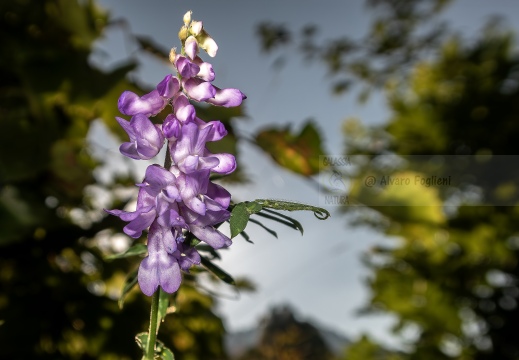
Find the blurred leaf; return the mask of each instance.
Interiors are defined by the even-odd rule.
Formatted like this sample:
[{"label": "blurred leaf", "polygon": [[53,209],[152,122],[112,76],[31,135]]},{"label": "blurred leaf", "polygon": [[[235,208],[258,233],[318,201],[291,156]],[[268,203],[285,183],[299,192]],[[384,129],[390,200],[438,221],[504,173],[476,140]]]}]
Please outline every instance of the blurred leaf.
[{"label": "blurred leaf", "polygon": [[139,243],[134,245],[127,250],[125,252],[108,256],[104,259],[109,260],[110,260],[129,257],[135,256],[142,255],[147,253],[147,246],[144,244]]},{"label": "blurred leaf", "polygon": [[267,153],[280,165],[299,174],[307,176],[313,175],[319,173],[319,156],[324,153],[322,147],[320,135],[316,128],[311,122],[307,122],[299,134],[293,134],[287,129],[283,130],[273,129],[264,130],[257,134],[255,139],[258,146],[262,148]]},{"label": "blurred leaf", "polygon": [[157,329],[159,329],[161,324],[164,320],[164,319],[167,314],[167,310],[169,306],[169,300],[170,294],[169,294],[164,291],[159,287],[160,294],[159,295],[159,301],[157,322]]},{"label": "blurred leaf", "polygon": [[138,270],[135,270],[129,274],[125,280],[125,281],[122,292],[119,298],[118,303],[119,308],[122,309],[124,304],[124,301],[126,296],[133,288],[137,283],[138,281],[137,274],[138,276]]},{"label": "blurred leaf", "polygon": [[201,256],[201,262],[204,267],[215,275],[220,279],[228,284],[232,285],[236,284],[233,278],[226,272],[222,269],[210,261],[210,260],[203,256]]},{"label": "blurred leaf", "polygon": [[290,43],[291,39],[291,34],[287,28],[283,25],[279,24],[275,24],[264,22],[258,25],[256,30],[256,34],[260,39],[263,51],[267,52],[271,51],[275,48]]},{"label": "blurred leaf", "polygon": [[169,64],[169,56],[170,50],[161,46],[161,45],[153,41],[150,37],[135,35],[134,37],[141,47],[141,49],[153,55],[159,59]]},{"label": "blurred leaf", "polygon": [[257,199],[252,202],[261,205],[262,209],[266,208],[279,210],[292,211],[312,211],[317,218],[321,220],[324,220],[330,217],[330,213],[326,209],[306,204],[296,202],[279,200],[271,199]]},{"label": "blurred leaf", "polygon": [[267,227],[259,221],[255,219],[249,219],[249,221],[258,225],[275,237],[278,238],[277,233],[273,230]]}]

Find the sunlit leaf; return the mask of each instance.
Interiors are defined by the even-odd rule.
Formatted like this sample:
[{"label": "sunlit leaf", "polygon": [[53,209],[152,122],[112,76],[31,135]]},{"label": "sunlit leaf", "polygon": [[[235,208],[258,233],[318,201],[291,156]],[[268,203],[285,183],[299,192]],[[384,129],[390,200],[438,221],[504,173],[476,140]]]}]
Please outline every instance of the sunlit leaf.
[{"label": "sunlit leaf", "polygon": [[135,270],[129,274],[126,279],[123,288],[122,292],[118,301],[118,305],[122,310],[124,303],[124,301],[126,296],[133,288],[137,283],[138,281],[137,275],[139,271]]},{"label": "sunlit leaf", "polygon": [[307,122],[299,134],[291,133],[289,129],[269,129],[261,131],[255,138],[257,144],[267,153],[280,165],[299,174],[307,176],[313,175],[319,173],[319,156],[324,153],[322,146],[320,134],[312,122]]}]

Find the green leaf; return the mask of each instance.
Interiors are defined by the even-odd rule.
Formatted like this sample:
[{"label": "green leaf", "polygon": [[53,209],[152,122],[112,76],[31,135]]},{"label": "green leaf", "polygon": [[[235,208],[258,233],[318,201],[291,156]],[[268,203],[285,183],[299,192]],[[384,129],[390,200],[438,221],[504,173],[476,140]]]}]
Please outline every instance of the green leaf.
[{"label": "green leaf", "polygon": [[326,209],[306,204],[295,202],[278,200],[270,199],[258,199],[253,202],[258,203],[264,208],[279,210],[294,211],[301,211],[305,210],[308,211],[313,211],[315,216],[320,220],[324,220],[331,216],[330,214]]},{"label": "green leaf", "polygon": [[111,255],[105,258],[105,260],[110,260],[129,257],[134,256],[145,254],[147,251],[147,246],[144,244],[137,244],[131,247],[123,253]]},{"label": "green leaf", "polygon": [[212,257],[212,259],[220,259],[221,257],[219,253],[212,247],[208,245],[204,244],[199,244],[201,245],[197,245],[196,248],[199,252],[202,251],[210,253]]},{"label": "green leaf", "polygon": [[246,203],[240,203],[235,205],[231,213],[230,222],[231,238],[235,237],[244,230],[249,220],[250,214]]},{"label": "green leaf", "polygon": [[223,281],[231,285],[235,285],[235,282],[233,278],[229,274],[219,267],[210,261],[210,260],[203,256],[201,256],[201,262],[204,267],[215,275]]},{"label": "green leaf", "polygon": [[167,314],[167,309],[169,305],[169,297],[170,295],[164,291],[159,287],[160,294],[159,295],[159,305],[158,309],[157,326],[157,330],[160,326],[161,322],[163,322],[165,317]]},{"label": "green leaf", "polygon": [[119,308],[121,309],[123,308],[124,300],[126,296],[132,289],[137,283],[138,279],[137,280],[137,275],[138,271],[134,270],[133,272],[129,274],[125,281],[125,285],[124,286],[120,297],[118,301]]}]

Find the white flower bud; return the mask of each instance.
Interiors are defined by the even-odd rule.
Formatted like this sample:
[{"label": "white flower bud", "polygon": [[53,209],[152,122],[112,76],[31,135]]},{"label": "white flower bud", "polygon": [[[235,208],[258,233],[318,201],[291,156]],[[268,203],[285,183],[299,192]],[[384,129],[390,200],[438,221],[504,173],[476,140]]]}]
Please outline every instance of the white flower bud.
[{"label": "white flower bud", "polygon": [[195,36],[199,35],[201,32],[203,28],[203,24],[202,21],[192,21],[191,23],[190,30],[191,34]]},{"label": "white flower bud", "polygon": [[199,46],[207,52],[209,56],[213,57],[217,54],[218,47],[216,43],[208,33],[203,29],[202,30],[202,31],[197,37],[198,42]]},{"label": "white flower bud", "polygon": [[188,26],[191,21],[191,18],[192,12],[190,9],[189,11],[185,13],[183,17],[183,21],[186,27]]},{"label": "white flower bud", "polygon": [[188,28],[186,26],[182,26],[178,34],[179,39],[183,42],[188,36]]},{"label": "white flower bud", "polygon": [[173,64],[175,63],[177,54],[176,53],[176,48],[172,48],[170,51],[169,56],[169,61]]}]

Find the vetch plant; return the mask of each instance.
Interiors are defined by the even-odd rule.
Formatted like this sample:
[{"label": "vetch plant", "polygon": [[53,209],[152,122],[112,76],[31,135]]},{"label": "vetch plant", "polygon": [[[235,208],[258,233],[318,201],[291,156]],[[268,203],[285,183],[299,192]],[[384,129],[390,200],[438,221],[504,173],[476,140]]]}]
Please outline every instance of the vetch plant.
[{"label": "vetch plant", "polygon": [[[191,20],[191,11],[184,15],[184,24],[178,33],[182,46],[179,54],[172,48],[169,59],[176,70],[176,75],[169,74],[148,94],[141,96],[129,91],[123,92],[118,101],[118,109],[123,115],[131,116],[130,120],[118,117],[117,121],[128,135],[129,141],[120,145],[120,152],[127,157],[138,160],[149,160],[156,156],[165,144],[167,148],[164,166],[154,164],[149,166],[139,187],[136,209],[132,211],[106,210],[127,223],[123,230],[128,236],[137,239],[147,230],[147,247],[140,244],[134,246],[125,253],[114,257],[122,257],[148,253],[138,268],[137,281],[142,292],[148,296],[152,296],[152,303],[149,332],[137,335],[137,341],[144,352],[144,359],[173,359],[173,353],[156,340],[158,328],[167,308],[168,295],[177,291],[182,283],[182,271],[187,272],[193,266],[204,265],[225,281],[232,283],[232,278],[209,260],[200,255],[199,250],[206,249],[199,244],[204,243],[214,250],[231,246],[232,240],[217,229],[224,222],[230,222],[231,238],[241,234],[247,239],[244,230],[251,215],[256,214],[302,231],[302,226],[295,220],[274,210],[312,210],[321,220],[330,216],[326,210],[307,205],[283,201],[267,200],[258,200],[236,204],[231,203],[231,194],[221,186],[211,181],[211,174],[228,175],[236,169],[236,160],[232,154],[222,153],[213,154],[205,147],[208,142],[219,141],[227,135],[226,127],[219,121],[205,121],[197,117],[192,101],[227,107],[239,106],[246,97],[240,90],[233,88],[222,89],[212,85],[215,75],[212,65],[199,57],[200,49],[205,50],[212,58],[217,54],[218,46],[205,30],[201,21]],[[161,124],[155,124],[151,119],[166,109],[171,111]],[[134,279],[128,283],[123,292],[123,296],[136,284]],[[159,306],[160,301],[167,306]]]}]

